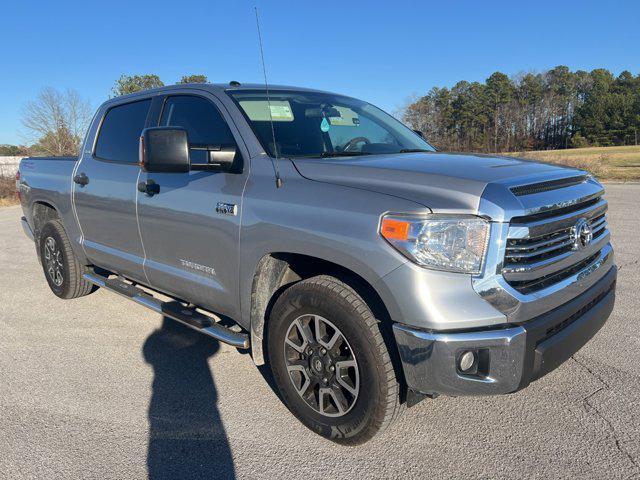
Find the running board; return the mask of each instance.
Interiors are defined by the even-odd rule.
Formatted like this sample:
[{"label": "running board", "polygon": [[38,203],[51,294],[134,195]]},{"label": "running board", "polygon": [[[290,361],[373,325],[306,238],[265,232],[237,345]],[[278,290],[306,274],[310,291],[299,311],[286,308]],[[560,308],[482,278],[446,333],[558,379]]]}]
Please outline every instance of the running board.
[{"label": "running board", "polygon": [[187,307],[177,301],[168,301],[164,302],[154,297],[140,288],[116,278],[111,279],[97,274],[85,273],[82,278],[97,286],[112,291],[130,299],[137,303],[178,322],[201,333],[238,348],[245,349],[249,348],[249,338],[247,334],[233,331],[215,322],[213,318],[198,312],[195,308]]}]

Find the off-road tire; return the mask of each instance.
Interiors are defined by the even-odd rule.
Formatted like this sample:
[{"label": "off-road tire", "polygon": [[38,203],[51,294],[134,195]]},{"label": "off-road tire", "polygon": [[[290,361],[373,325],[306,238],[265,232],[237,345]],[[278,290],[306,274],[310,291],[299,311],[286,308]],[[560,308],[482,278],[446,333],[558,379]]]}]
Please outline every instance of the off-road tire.
[{"label": "off-road tire", "polygon": [[[335,277],[321,275],[298,282],[283,292],[276,302],[271,312],[268,324],[267,341],[269,362],[274,379],[285,405],[305,426],[324,437],[340,444],[355,445],[364,443],[386,428],[398,417],[404,406],[400,401],[400,386],[378,322],[369,307],[356,291]],[[285,338],[292,323],[304,315],[317,315],[329,320],[340,330],[357,360],[360,390],[350,410],[338,417],[326,416],[310,406],[297,391],[287,369]]]},{"label": "off-road tire", "polygon": [[[80,264],[72,249],[70,241],[60,220],[55,219],[49,221],[42,227],[39,238],[39,258],[47,281],[52,292],[57,296],[64,299],[78,298],[90,294],[94,289],[94,285],[83,279],[82,275],[89,269]],[[59,276],[50,272],[52,250],[51,246],[55,247],[55,263],[58,268]],[[48,238],[54,240],[48,242]]]}]

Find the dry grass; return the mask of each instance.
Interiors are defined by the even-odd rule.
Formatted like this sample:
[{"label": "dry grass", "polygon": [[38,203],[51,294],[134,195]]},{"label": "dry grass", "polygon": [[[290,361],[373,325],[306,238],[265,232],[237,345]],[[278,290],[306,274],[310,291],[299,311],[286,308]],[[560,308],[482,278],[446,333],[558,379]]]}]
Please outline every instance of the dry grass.
[{"label": "dry grass", "polygon": [[586,170],[592,173],[601,180],[640,181],[640,146],[624,146],[622,147],[594,147],[574,149],[507,153],[506,155],[516,156],[565,165]]},{"label": "dry grass", "polygon": [[16,182],[15,177],[11,176],[0,176],[0,207],[15,205],[19,203],[16,194]]}]

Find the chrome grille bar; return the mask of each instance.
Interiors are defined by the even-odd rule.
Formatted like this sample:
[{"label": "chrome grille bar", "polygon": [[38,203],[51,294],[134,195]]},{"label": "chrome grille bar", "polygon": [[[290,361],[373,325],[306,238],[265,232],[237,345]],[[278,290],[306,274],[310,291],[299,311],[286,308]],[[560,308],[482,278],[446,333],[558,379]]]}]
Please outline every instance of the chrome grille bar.
[{"label": "chrome grille bar", "polygon": [[543,276],[553,274],[563,269],[568,268],[575,264],[596,253],[609,241],[609,233],[599,237],[596,242],[592,243],[589,247],[579,251],[570,250],[554,256],[535,262],[527,262],[513,263],[503,268],[503,276],[508,281],[520,281],[535,280]]},{"label": "chrome grille bar", "polygon": [[549,238],[529,243],[519,244],[515,243],[507,246],[507,251],[510,252],[524,251],[531,250],[535,250],[539,248],[544,248],[549,245],[556,242],[560,242],[570,238],[569,232],[565,234],[560,234],[556,236]]},{"label": "chrome grille bar", "polygon": [[588,220],[601,215],[605,213],[607,209],[607,203],[604,199],[600,199],[596,204],[584,208],[561,215],[528,222],[519,219],[516,225],[523,225],[514,232],[514,237],[512,237],[510,231],[510,238],[527,238],[538,237],[558,232],[573,227],[579,218],[584,218]]},{"label": "chrome grille bar", "polygon": [[[528,259],[558,250],[573,244],[573,241],[568,234],[560,236],[564,240],[559,243],[554,243],[553,245],[543,248],[532,248],[528,246],[523,247],[519,245],[515,248],[531,250],[524,252],[511,252],[512,248],[507,246],[507,256],[508,260]],[[543,241],[541,242],[537,242],[538,245],[548,245],[549,241]]]}]

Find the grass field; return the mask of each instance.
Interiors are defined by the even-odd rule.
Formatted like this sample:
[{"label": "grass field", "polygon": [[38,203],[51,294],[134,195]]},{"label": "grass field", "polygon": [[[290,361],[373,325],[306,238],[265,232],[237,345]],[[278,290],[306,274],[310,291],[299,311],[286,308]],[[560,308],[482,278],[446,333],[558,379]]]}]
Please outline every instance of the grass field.
[{"label": "grass field", "polygon": [[528,158],[548,162],[555,163],[588,170],[601,180],[640,181],[640,146],[623,146],[621,147],[592,147],[575,149],[521,152],[507,153],[506,155]]}]

